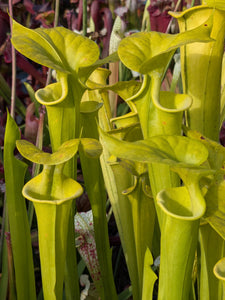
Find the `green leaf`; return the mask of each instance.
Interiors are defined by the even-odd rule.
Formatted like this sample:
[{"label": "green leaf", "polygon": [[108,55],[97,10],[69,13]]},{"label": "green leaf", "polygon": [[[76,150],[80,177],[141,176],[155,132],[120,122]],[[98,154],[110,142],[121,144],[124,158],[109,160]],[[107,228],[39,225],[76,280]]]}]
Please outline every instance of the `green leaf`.
[{"label": "green leaf", "polygon": [[122,158],[140,162],[145,163],[157,162],[166,164],[171,165],[177,164],[182,165],[200,165],[205,162],[208,156],[208,152],[204,145],[197,141],[192,140],[188,138],[180,136],[159,136],[153,137],[148,140],[144,140],[131,143],[124,141],[119,140],[107,134],[100,130],[103,145],[113,154],[120,158]]},{"label": "green leaf", "polygon": [[13,258],[15,270],[16,286],[17,300],[32,300],[36,299],[35,281],[31,242],[30,231],[28,220],[25,200],[22,195],[22,188],[24,184],[24,178],[27,167],[27,165],[21,161],[17,160],[14,156],[14,152],[16,139],[20,138],[20,132],[15,122],[8,113],[7,120],[4,144],[4,166],[6,186],[6,192],[11,239],[12,244]]},{"label": "green leaf", "polygon": [[132,211],[131,204],[126,194],[122,193],[133,184],[133,176],[124,168],[118,163],[116,161],[110,162],[110,165],[106,164],[108,153],[104,147],[103,153],[105,161],[105,165],[103,165],[103,171],[105,171],[104,177],[106,184],[107,189],[113,209],[121,240],[123,249],[125,256],[132,285],[132,290],[134,299],[141,299],[141,291],[139,281],[137,261],[136,251],[132,217],[131,219]]},{"label": "green leaf", "polygon": [[188,43],[199,42],[211,42],[210,34],[212,27],[212,18],[209,18],[205,23],[195,29],[189,31],[184,33],[175,34],[171,35],[157,32],[143,32],[134,34],[122,40],[119,46],[118,51],[119,56],[121,60],[126,66],[132,70],[145,74],[156,69],[161,68],[167,66],[168,63],[175,50],[179,47]]},{"label": "green leaf", "polygon": [[134,185],[123,191],[123,194],[127,196],[131,204],[132,213],[130,217],[132,218],[133,223],[133,227],[135,242],[137,260],[139,283],[139,287],[141,291],[143,287],[143,281],[144,261],[146,250],[152,248],[152,241],[154,232],[155,222],[155,210],[153,198],[151,196],[150,189],[148,181],[148,175],[144,174],[138,178],[134,178]]},{"label": "green leaf", "polygon": [[206,0],[206,2],[207,6],[221,10],[225,10],[225,4],[223,0]]},{"label": "green leaf", "polygon": [[[78,138],[80,134],[80,124],[79,120],[80,114],[80,102],[85,89],[85,88],[79,81],[76,76],[65,74],[61,72],[57,72],[57,82],[37,91],[35,95],[38,101],[42,104],[46,106],[48,117],[49,132],[53,151],[56,151],[61,144],[66,141],[71,139]],[[75,175],[76,171],[72,170],[75,167],[71,167],[71,169],[68,173],[70,177]]]},{"label": "green leaf", "polygon": [[124,159],[118,159],[117,157],[117,162],[127,170],[127,171],[133,175],[138,177],[145,174],[148,170],[147,169],[147,165],[142,163],[132,161]]},{"label": "green leaf", "polygon": [[31,179],[24,187],[22,191],[24,196],[29,200],[36,203],[42,203],[59,205],[70,200],[80,196],[84,192],[80,184],[74,180],[70,178],[68,178],[61,174],[60,170],[56,169],[54,174],[53,168],[51,165],[49,173],[49,168],[45,168],[39,175]]},{"label": "green leaf", "polygon": [[47,300],[51,300],[62,299],[63,291],[64,272],[65,268],[66,249],[68,229],[68,225],[71,206],[71,200],[65,202],[61,205],[57,205],[54,201],[48,203],[44,202],[34,202],[35,211],[37,216],[38,228],[38,235],[40,256],[41,266],[42,280],[44,299]]},{"label": "green leaf", "polygon": [[13,27],[12,42],[15,48],[24,55],[37,63],[62,72],[77,72],[79,68],[91,65],[99,58],[99,50],[97,44],[87,38],[73,32],[72,31],[62,27],[57,27],[48,29],[40,28],[33,30],[27,28],[14,21],[13,22]]},{"label": "green leaf", "polygon": [[[107,191],[110,199],[120,236],[128,268],[129,274],[132,284],[132,291],[134,299],[140,299],[141,295],[141,291],[139,281],[134,236],[133,225],[133,221],[131,217],[132,212],[131,205],[127,196],[121,193],[133,184],[133,176],[123,167],[115,160],[111,160],[109,166],[108,161],[110,155],[107,148],[103,146],[103,153],[101,157],[101,166]],[[115,130],[112,134],[115,134],[121,138],[128,137],[130,133],[130,140],[137,136],[131,133],[133,130],[133,126],[129,126],[129,128]]]},{"label": "green leaf", "polygon": [[101,89],[101,91],[110,90],[118,94],[121,98],[125,100],[131,97],[137,93],[141,86],[141,83],[135,80],[118,82],[113,85],[107,85],[99,84],[94,81],[88,80],[86,83],[88,88],[95,89]]},{"label": "green leaf", "polygon": [[89,158],[96,158],[100,157],[100,156],[102,152],[102,147],[99,141],[95,139],[87,138],[83,138],[79,140],[82,146],[82,149]]},{"label": "green leaf", "polygon": [[218,141],[219,139],[220,120],[221,74],[222,59],[224,51],[225,21],[225,11],[214,9],[206,5],[199,5],[179,13],[171,13],[171,15],[177,19],[180,31],[184,33],[192,30],[210,18],[212,21],[212,30],[210,35],[213,40],[208,43],[203,43],[196,40],[197,43],[193,45],[188,44],[181,48],[181,67],[183,91],[192,97],[193,103],[189,109],[187,115],[187,122],[191,128],[200,132],[204,135],[213,140]]},{"label": "green leaf", "polygon": [[208,191],[205,196],[207,207],[205,218],[206,220],[217,233],[225,240],[225,212],[224,201],[225,185],[225,181],[223,175],[221,174],[222,175],[217,175],[216,179],[211,185],[208,190]]},{"label": "green leaf", "polygon": [[222,294],[222,286],[213,273],[213,269],[215,265],[224,255],[224,241],[212,227],[208,223],[203,223],[200,227],[199,234],[199,238],[200,250],[201,254],[200,261],[201,266],[200,275],[199,290],[202,296],[202,299],[223,299]]},{"label": "green leaf", "polygon": [[[126,100],[128,104],[133,112],[137,112],[139,117],[142,130],[144,138],[148,138],[152,136],[165,134],[170,135],[174,134],[179,135],[181,131],[181,124],[184,111],[188,109],[192,104],[192,100],[190,96],[186,94],[176,94],[172,92],[164,91],[160,91],[161,85],[161,71],[159,71],[151,74],[152,75],[145,75],[142,85],[139,91],[132,97]],[[132,104],[134,107],[133,109]]]},{"label": "green leaf", "polygon": [[130,298],[132,295],[132,288],[130,285],[129,287],[121,292],[118,296],[118,300],[125,300],[130,299]]},{"label": "green leaf", "polygon": [[189,137],[193,139],[199,140],[207,148],[209,153],[208,160],[210,167],[216,170],[220,169],[224,167],[225,157],[225,148],[220,144],[219,143],[209,139],[200,133],[200,132],[192,130],[189,129],[184,127],[185,134]]},{"label": "green leaf", "polygon": [[108,63],[119,61],[119,58],[117,52],[115,52],[113,53],[107,57],[103,59],[98,60],[90,66],[85,66],[80,68],[79,71],[78,75],[81,80],[81,81],[85,82],[86,80],[92,73],[95,69]]},{"label": "green leaf", "polygon": [[31,143],[25,140],[18,140],[16,141],[16,145],[18,149],[22,156],[23,156],[27,159],[35,163],[47,165],[58,165],[63,163],[69,160],[70,159],[75,155],[78,150],[79,143],[80,143],[79,139],[74,139],[68,141],[64,143],[59,147],[57,151],[52,154],[44,152],[35,146]]},{"label": "green leaf", "polygon": [[83,101],[85,102],[81,102],[80,107],[80,112],[83,113],[89,113],[89,114],[93,113],[98,112],[98,111],[103,105],[102,103],[95,101]]}]

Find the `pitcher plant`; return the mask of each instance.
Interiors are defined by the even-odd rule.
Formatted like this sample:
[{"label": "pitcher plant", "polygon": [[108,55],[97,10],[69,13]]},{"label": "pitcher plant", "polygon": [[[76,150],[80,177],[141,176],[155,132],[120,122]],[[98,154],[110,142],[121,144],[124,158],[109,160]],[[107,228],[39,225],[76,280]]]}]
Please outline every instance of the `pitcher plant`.
[{"label": "pitcher plant", "polygon": [[[224,265],[225,216],[224,203],[225,181],[225,148],[219,143],[220,129],[225,117],[223,68],[224,64],[225,10],[224,1],[204,0],[201,4],[179,12],[169,12],[174,22],[178,22],[179,33],[165,33],[150,31],[150,23],[147,19],[148,11],[155,3],[146,2],[142,31],[124,37],[124,27],[112,32],[110,44],[115,52],[103,59],[99,59],[100,53],[98,44],[90,39],[63,27],[28,29],[13,20],[12,44],[23,55],[37,63],[55,70],[54,82],[35,92],[36,100],[47,109],[48,128],[52,153],[46,153],[25,140],[21,140],[18,129],[9,116],[5,138],[4,158],[9,222],[12,238],[12,248],[16,280],[10,280],[10,295],[26,300],[35,299],[31,244],[26,219],[25,199],[33,202],[37,219],[44,300],[62,299],[65,291],[65,299],[83,299],[84,294],[80,294],[76,259],[77,252],[86,266],[100,300],[129,299],[130,289],[118,294],[113,274],[112,253],[109,240],[106,204],[108,198],[115,219],[129,275],[134,300],[156,299],[161,300],[223,300],[225,293],[225,269]],[[20,236],[29,259],[28,275],[21,279],[21,265],[25,261],[15,256],[17,251],[22,254],[22,248],[16,240],[18,218],[13,219],[13,210],[19,208],[24,217],[23,224],[26,234]],[[12,157],[15,145],[24,158],[36,164],[43,165],[42,171],[23,185],[26,165]],[[87,213],[77,213],[74,199],[82,194],[85,189],[92,209]],[[76,181],[78,156],[81,163],[83,186]],[[0,296],[6,297],[6,275],[0,280]],[[174,71],[170,90],[163,90],[162,86]],[[131,75],[115,83],[118,70]],[[107,64],[115,62],[116,66],[111,77]],[[22,298],[22,287],[29,284],[29,292]],[[20,195],[17,203],[9,185],[14,185],[14,191]],[[119,114],[120,101],[125,107],[125,113]],[[19,169],[23,175],[16,184]],[[175,86],[181,74],[181,83],[179,87]],[[124,23],[117,18],[117,25]]]}]

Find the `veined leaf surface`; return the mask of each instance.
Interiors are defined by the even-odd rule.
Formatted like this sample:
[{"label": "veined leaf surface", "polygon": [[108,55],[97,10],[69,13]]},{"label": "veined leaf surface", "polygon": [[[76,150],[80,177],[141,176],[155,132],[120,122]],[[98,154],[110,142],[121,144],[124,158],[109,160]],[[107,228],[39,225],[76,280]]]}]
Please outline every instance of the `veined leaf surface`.
[{"label": "veined leaf surface", "polygon": [[38,28],[34,30],[29,29],[21,25],[15,21],[13,21],[13,26],[12,43],[17,50],[30,59],[40,64],[59,71],[68,72],[78,71],[79,67],[87,67],[97,61],[99,56],[99,50],[97,45],[89,39],[62,27],[57,27],[48,29],[44,28]]}]

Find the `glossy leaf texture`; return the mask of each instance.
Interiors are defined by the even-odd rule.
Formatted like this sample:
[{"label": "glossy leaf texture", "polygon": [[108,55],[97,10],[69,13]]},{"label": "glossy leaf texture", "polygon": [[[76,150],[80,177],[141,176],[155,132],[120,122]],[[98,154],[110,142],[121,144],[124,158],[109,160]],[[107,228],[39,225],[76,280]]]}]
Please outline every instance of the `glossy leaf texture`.
[{"label": "glossy leaf texture", "polygon": [[[205,209],[204,199],[198,186],[195,187],[195,193],[191,193],[187,186],[183,187],[173,188],[162,190],[157,196],[158,204],[165,215],[164,216],[161,228],[161,241],[159,287],[158,299],[162,300],[172,299],[177,300],[182,299],[186,300],[190,299],[192,280],[192,273],[195,254],[197,246],[200,218],[204,215]],[[192,209],[193,205],[196,208]]]},{"label": "glossy leaf texture", "polygon": [[159,136],[153,137],[148,140],[142,140],[130,143],[131,142],[122,141],[115,138],[107,134],[100,130],[103,142],[103,146],[107,147],[111,153],[118,157],[130,160],[137,161],[144,163],[158,162],[170,165],[176,165],[174,164],[183,165],[200,165],[206,161],[208,156],[208,152],[204,145],[197,141],[190,139],[186,137],[178,136]]},{"label": "glossy leaf texture", "polygon": [[44,88],[38,90],[35,94],[35,96],[38,102],[44,105],[56,105],[64,101],[68,95],[68,75],[64,73],[59,73],[57,77],[58,82],[50,84]]},{"label": "glossy leaf texture", "polygon": [[210,18],[212,19],[212,30],[210,35],[213,40],[208,43],[200,43],[196,40],[197,43],[193,45],[188,44],[181,47],[181,69],[183,88],[184,92],[190,95],[193,99],[193,103],[188,112],[187,116],[190,129],[197,130],[209,138],[218,141],[219,137],[220,115],[220,104],[221,88],[220,84],[221,80],[221,71],[222,59],[224,51],[224,40],[225,32],[224,28],[225,20],[225,11],[210,7],[206,5],[201,5],[192,8],[180,13],[171,13],[173,17],[177,18],[180,30],[183,33],[193,30]]},{"label": "glossy leaf texture", "polygon": [[209,18],[206,22],[197,28],[184,33],[181,33],[172,35],[155,32],[143,32],[134,34],[122,40],[119,46],[118,51],[119,56],[121,60],[126,66],[132,70],[145,74],[160,68],[165,68],[174,52],[177,48],[185,44],[199,41],[200,42],[207,42],[211,41],[210,34],[212,26],[212,18]]},{"label": "glossy leaf texture", "polygon": [[102,151],[101,144],[97,140],[93,139],[85,138],[80,139],[75,139],[65,142],[60,146],[56,152],[52,153],[47,153],[39,149],[31,143],[25,140],[17,140],[16,145],[22,156],[31,161],[35,163],[46,165],[56,165],[64,163],[69,160],[75,155],[78,150],[79,144],[81,143],[85,153],[89,156],[94,158],[99,157]]},{"label": "glossy leaf texture", "polygon": [[142,85],[138,92],[134,95],[126,100],[126,101],[133,111],[138,113],[143,134],[144,138],[149,138],[150,136],[161,135],[165,134],[170,135],[174,134],[179,135],[181,131],[182,116],[184,111],[190,107],[192,103],[192,99],[186,94],[176,94],[172,92],[164,91],[160,91],[161,83],[161,78],[162,73],[158,72],[156,73],[152,73],[151,76],[145,75]]},{"label": "glossy leaf texture", "polygon": [[225,151],[224,147],[218,143],[207,138],[198,132],[196,131],[189,130],[185,132],[188,136],[194,139],[200,140],[203,145],[207,148],[209,153],[208,160],[209,165],[212,169],[217,170],[213,180],[209,180],[207,190],[206,188],[205,196],[207,207],[206,213],[204,217],[205,219],[216,232],[225,240],[225,233],[224,220],[225,216],[224,203],[224,196],[225,188],[224,173]]},{"label": "glossy leaf texture", "polygon": [[63,27],[59,27],[47,29],[43,28],[38,28],[34,30],[29,29],[21,25],[15,21],[13,21],[13,27],[12,42],[15,48],[21,53],[32,60],[40,64],[56,70],[58,71],[72,73],[77,72],[79,68],[88,66],[96,62],[99,56],[99,50],[97,44],[87,38],[73,32]]},{"label": "glossy leaf texture", "polygon": [[218,233],[207,223],[203,223],[200,227],[199,234],[200,247],[201,255],[200,260],[201,266],[200,273],[199,278],[200,276],[200,285],[199,285],[201,296],[200,300],[207,299],[213,299],[211,298],[220,299],[224,299],[221,295],[222,291],[222,287],[219,281],[213,273],[213,269],[215,265],[224,255],[224,241]]},{"label": "glossy leaf texture", "polygon": [[207,209],[205,217],[206,220],[215,231],[225,240],[225,224],[224,219],[225,215],[224,200],[225,185],[224,176],[225,175],[221,174],[219,175],[218,175],[209,188],[205,196],[207,205]]},{"label": "glossy leaf texture", "polygon": [[225,10],[225,4],[223,0],[207,0],[205,1],[208,6],[214,8],[221,10]]},{"label": "glossy leaf texture", "polygon": [[193,139],[201,141],[201,142],[207,149],[209,153],[208,160],[209,165],[212,169],[219,170],[219,169],[224,168],[225,154],[225,148],[220,144],[208,138],[201,133],[195,130],[190,130],[189,128],[183,127],[184,129],[185,134],[189,137]]},{"label": "glossy leaf texture", "polygon": [[[152,249],[152,243],[154,231],[155,223],[155,210],[154,203],[149,184],[148,180],[148,176],[147,172],[138,177],[134,176],[134,185],[130,187],[123,191],[123,195],[126,195],[129,200],[131,206],[132,212],[131,217],[133,221],[133,227],[135,243],[137,262],[139,282],[139,288],[141,292],[143,285],[143,274],[145,267],[144,263],[146,252],[147,250]],[[138,170],[135,170],[135,173],[138,173]]]},{"label": "glossy leaf texture", "polygon": [[51,154],[43,151],[39,149],[31,143],[25,140],[17,140],[16,145],[22,156],[23,156],[27,159],[35,163],[47,165],[56,165],[61,164],[67,161],[73,157],[76,153],[78,151],[78,147],[80,142],[79,139],[75,139],[66,142],[60,146],[60,148],[55,152]]}]

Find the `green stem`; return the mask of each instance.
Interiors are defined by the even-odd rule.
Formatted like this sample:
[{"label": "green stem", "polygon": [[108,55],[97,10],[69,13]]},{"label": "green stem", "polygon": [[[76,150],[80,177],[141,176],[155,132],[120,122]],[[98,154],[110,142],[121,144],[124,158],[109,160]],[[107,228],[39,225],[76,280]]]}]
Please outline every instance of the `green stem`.
[{"label": "green stem", "polygon": [[59,18],[59,12],[60,0],[56,0],[55,3],[55,10],[54,23],[54,27],[58,26]]},{"label": "green stem", "polygon": [[87,0],[82,0],[83,4],[83,36],[86,36],[87,32]]}]

